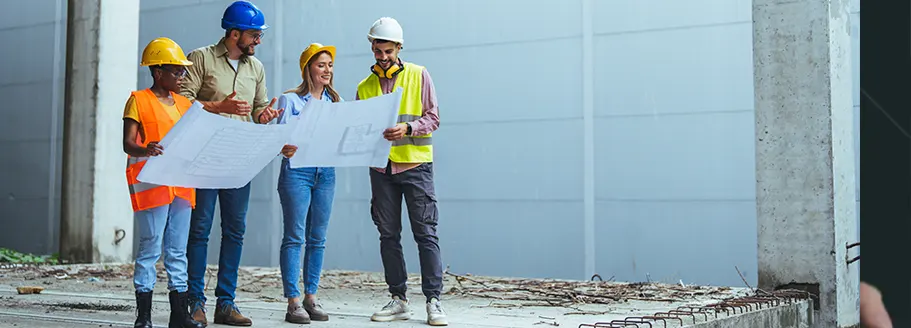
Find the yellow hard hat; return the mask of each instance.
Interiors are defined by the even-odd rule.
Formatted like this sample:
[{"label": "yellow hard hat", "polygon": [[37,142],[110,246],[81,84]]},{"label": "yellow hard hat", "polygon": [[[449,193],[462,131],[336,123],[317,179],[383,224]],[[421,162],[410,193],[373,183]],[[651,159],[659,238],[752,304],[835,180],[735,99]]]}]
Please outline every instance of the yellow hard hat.
[{"label": "yellow hard hat", "polygon": [[165,37],[161,37],[153,40],[147,45],[143,51],[141,61],[141,66],[165,65],[165,64],[185,66],[189,66],[193,63],[188,60],[182,49],[177,43],[170,39]]},{"label": "yellow hard hat", "polygon": [[324,46],[319,43],[312,43],[303,51],[300,57],[300,68],[303,76],[304,68],[309,62],[312,57],[321,52],[325,51],[329,53],[330,57],[334,60],[336,53],[336,48],[333,46]]}]

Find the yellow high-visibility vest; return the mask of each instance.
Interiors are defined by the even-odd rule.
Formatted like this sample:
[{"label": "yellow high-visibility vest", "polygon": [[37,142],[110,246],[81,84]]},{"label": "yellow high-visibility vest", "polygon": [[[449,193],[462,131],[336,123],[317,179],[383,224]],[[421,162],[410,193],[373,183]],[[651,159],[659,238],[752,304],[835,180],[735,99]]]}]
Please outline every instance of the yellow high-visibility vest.
[{"label": "yellow high-visibility vest", "polygon": [[[415,64],[404,62],[404,69],[397,76],[393,90],[402,87],[403,91],[397,122],[401,123],[414,121],[423,115],[422,90],[422,76],[424,67]],[[389,158],[392,162],[401,163],[427,163],[433,161],[432,134],[420,136],[406,136],[399,140],[393,142]],[[383,94],[379,79],[374,73],[358,83],[358,99],[365,100]]]}]

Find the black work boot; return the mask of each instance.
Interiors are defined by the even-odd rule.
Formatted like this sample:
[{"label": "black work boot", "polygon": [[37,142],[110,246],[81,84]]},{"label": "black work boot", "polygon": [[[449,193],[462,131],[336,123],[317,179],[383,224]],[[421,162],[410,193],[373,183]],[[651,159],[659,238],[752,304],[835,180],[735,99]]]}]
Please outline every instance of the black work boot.
[{"label": "black work boot", "polygon": [[176,291],[171,291],[169,294],[169,300],[171,309],[168,328],[204,328],[205,325],[196,321],[190,316],[188,306],[188,295],[186,292],[180,293]]},{"label": "black work boot", "polygon": [[137,291],[135,294],[136,295],[137,309],[137,318],[134,324],[134,328],[154,328],[151,319],[152,292],[146,292],[142,293]]}]

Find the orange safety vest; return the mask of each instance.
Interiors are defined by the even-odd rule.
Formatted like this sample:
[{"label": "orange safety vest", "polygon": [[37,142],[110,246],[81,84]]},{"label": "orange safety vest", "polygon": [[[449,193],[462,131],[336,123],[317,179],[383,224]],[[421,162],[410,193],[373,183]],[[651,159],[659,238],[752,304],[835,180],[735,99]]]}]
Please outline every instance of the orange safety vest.
[{"label": "orange safety vest", "polygon": [[[136,157],[128,156],[126,175],[130,192],[132,206],[134,211],[140,211],[169,204],[177,197],[188,200],[195,209],[195,188],[190,188],[165,186],[141,182],[137,178],[149,157]],[[161,141],[166,134],[176,123],[165,111],[164,107],[153,92],[149,89],[135,91],[131,93],[135,99],[139,117],[141,122],[140,133],[135,141],[142,146],[146,146],[149,141]],[[171,95],[180,114],[183,115],[191,106],[189,99],[172,92]]]}]

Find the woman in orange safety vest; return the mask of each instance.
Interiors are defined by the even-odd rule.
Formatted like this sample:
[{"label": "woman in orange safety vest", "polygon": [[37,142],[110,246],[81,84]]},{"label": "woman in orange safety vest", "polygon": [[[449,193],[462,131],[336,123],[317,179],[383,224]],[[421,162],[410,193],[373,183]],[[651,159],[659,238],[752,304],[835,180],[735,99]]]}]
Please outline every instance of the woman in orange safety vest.
[{"label": "woman in orange safety vest", "polygon": [[149,157],[161,155],[165,149],[158,143],[190,107],[192,102],[178,94],[183,77],[187,74],[186,66],[192,65],[180,47],[174,41],[162,37],[151,41],[143,51],[141,65],[149,67],[154,81],[150,88],[132,92],[126,104],[123,118],[124,130],[123,148],[128,157],[126,173],[134,215],[135,224],[139,227],[139,249],[135,257],[134,282],[138,312],[135,327],[153,327],[151,320],[152,293],[156,280],[156,262],[160,258],[164,245],[164,263],[168,276],[169,299],[171,308],[169,327],[194,328],[206,326],[190,318],[187,302],[187,264],[186,249],[188,238],[191,210],[195,205],[195,189],[157,185],[141,182],[136,179]]}]

